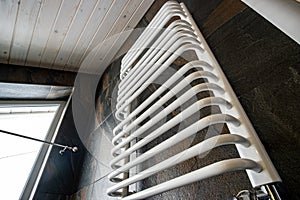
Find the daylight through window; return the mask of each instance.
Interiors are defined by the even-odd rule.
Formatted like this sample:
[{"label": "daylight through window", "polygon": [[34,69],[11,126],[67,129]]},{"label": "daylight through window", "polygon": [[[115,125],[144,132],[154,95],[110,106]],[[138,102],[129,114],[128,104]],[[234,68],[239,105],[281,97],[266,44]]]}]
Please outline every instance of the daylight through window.
[{"label": "daylight through window", "polygon": [[[19,198],[28,179],[43,143],[38,142],[18,137],[0,133],[0,177],[1,199],[7,199],[14,200]],[[47,104],[37,104],[33,105],[4,105],[0,106],[0,129],[35,138],[44,140],[46,136],[58,109],[59,104],[55,104],[51,105]]]}]

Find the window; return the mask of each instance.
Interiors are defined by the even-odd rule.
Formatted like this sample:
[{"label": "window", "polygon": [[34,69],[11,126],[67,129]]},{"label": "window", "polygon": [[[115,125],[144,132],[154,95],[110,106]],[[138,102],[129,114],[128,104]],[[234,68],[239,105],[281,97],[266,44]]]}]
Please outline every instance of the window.
[{"label": "window", "polygon": [[[1,133],[0,134],[0,177],[1,198],[6,199],[20,199],[22,194],[22,199],[29,199],[31,194],[35,189],[46,159],[49,154],[51,147],[45,144],[27,139]],[[55,131],[60,119],[65,103],[61,102],[40,102],[36,103],[30,102],[15,103],[7,102],[2,102],[0,105],[0,129],[11,132],[43,140],[53,141],[55,137]]]}]

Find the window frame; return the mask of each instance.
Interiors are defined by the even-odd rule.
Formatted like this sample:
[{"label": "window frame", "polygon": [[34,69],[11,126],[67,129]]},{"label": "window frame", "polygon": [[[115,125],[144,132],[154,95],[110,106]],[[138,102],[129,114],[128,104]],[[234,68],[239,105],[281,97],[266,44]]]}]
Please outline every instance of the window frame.
[{"label": "window frame", "polygon": [[[63,119],[67,108],[70,102],[72,96],[72,92],[67,101],[39,100],[11,100],[13,101],[5,100],[0,100],[0,107],[11,105],[15,105],[22,106],[31,105],[31,106],[44,104],[53,105],[58,105],[58,107],[52,122],[47,132],[46,136],[43,140],[54,142]],[[33,199],[34,195],[48,159],[53,146],[43,143],[39,151],[38,155],[34,163],[30,173],[21,193],[19,199],[24,200]]]}]

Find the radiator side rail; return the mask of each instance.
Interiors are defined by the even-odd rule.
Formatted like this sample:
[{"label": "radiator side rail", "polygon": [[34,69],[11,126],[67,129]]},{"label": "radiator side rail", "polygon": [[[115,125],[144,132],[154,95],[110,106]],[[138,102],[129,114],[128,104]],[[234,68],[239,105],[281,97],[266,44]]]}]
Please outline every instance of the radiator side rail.
[{"label": "radiator side rail", "polygon": [[[200,40],[202,46],[207,54],[207,57],[218,72],[218,76],[222,81],[224,85],[223,87],[225,91],[225,99],[228,95],[230,102],[233,106],[233,108],[230,112],[232,115],[237,117],[241,123],[241,127],[237,128],[229,124],[228,127],[229,131],[234,133],[238,132],[242,136],[249,139],[251,142],[253,147],[249,149],[236,145],[236,146],[241,158],[245,158],[253,160],[261,165],[263,169],[261,173],[256,173],[250,170],[246,170],[251,183],[253,187],[275,182],[281,182],[281,179],[278,174],[273,164],[260,140],[257,135],[257,134],[245,112],[240,103],[228,81],[220,66],[209,47],[200,31],[188,10],[185,5],[181,3],[182,8],[187,16],[187,19],[191,24],[196,34]],[[221,112],[227,112],[221,106]]]}]

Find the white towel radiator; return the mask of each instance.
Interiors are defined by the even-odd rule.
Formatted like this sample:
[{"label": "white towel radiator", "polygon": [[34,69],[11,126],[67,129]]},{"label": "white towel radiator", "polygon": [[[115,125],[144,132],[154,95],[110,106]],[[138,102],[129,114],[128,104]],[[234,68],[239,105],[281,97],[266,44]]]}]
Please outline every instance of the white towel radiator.
[{"label": "white towel radiator", "polygon": [[[111,152],[115,158],[111,162],[111,166],[114,170],[108,177],[117,184],[107,189],[107,193],[112,196],[119,195],[123,188],[127,187],[158,172],[198,155],[204,154],[216,147],[231,144],[235,145],[241,158],[237,158],[220,161],[147,189],[122,197],[123,200],[136,199],[142,199],[188,184],[227,172],[238,170],[246,170],[251,183],[253,187],[281,181],[281,180],[267,154],[256,133],[219,65],[184,4],[170,1],[163,6],[122,60],[120,75],[121,81],[118,88],[116,118],[121,121],[114,130],[114,137],[112,142],[115,146]],[[203,129],[218,123],[226,123],[231,134],[223,134],[209,138],[167,159],[133,175],[127,176],[129,171],[143,162]],[[138,150],[190,116],[201,109],[212,105],[219,106],[221,113],[204,117],[179,132],[175,135],[152,148],[139,156],[131,156]],[[131,108],[131,103],[152,83],[161,76],[164,71],[168,70],[173,61],[187,51],[194,51],[198,59],[188,62],[172,75],[154,92],[142,103],[135,108]],[[141,136],[155,124],[163,119],[175,109],[202,91],[210,91],[214,95],[198,100],[140,140],[136,142],[135,138]],[[203,78],[204,82],[183,91],[193,81]],[[158,108],[175,96],[175,100],[159,112]],[[151,115],[151,120],[140,126],[138,125]],[[181,78],[191,69],[195,70],[187,76]]]}]

